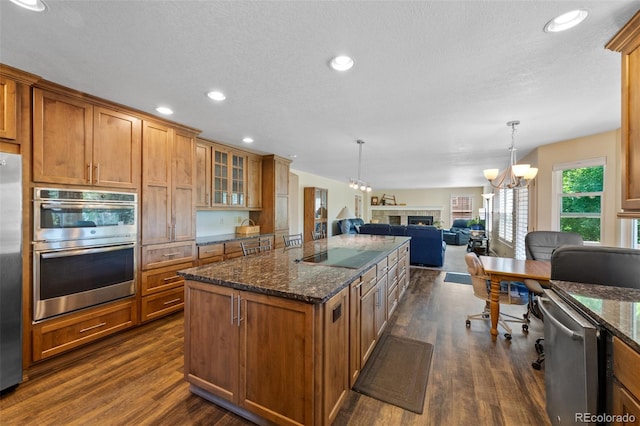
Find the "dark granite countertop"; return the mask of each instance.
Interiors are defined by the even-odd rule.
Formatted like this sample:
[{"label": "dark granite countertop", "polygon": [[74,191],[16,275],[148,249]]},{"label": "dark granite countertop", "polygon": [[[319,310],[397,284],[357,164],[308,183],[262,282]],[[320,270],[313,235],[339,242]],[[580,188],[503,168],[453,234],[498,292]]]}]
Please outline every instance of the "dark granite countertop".
[{"label": "dark granite countertop", "polygon": [[196,245],[200,246],[221,243],[233,241],[258,237],[270,237],[275,234],[250,234],[252,235],[231,233],[230,234],[226,234],[206,236],[196,237]]},{"label": "dark granite countertop", "polygon": [[640,290],[636,289],[561,281],[551,280],[551,286],[563,298],[592,317],[602,325],[612,334],[621,339],[636,351],[640,353]]},{"label": "dark granite countertop", "polygon": [[[178,274],[188,279],[254,292],[298,300],[308,303],[323,303],[359,277],[362,273],[381,260],[390,252],[411,239],[409,237],[364,235],[339,235],[326,239],[306,242],[303,246],[275,249],[261,254],[237,258],[179,271]],[[370,258],[358,268],[339,267],[299,261],[303,257],[314,255],[335,248],[345,248],[372,252]]]}]

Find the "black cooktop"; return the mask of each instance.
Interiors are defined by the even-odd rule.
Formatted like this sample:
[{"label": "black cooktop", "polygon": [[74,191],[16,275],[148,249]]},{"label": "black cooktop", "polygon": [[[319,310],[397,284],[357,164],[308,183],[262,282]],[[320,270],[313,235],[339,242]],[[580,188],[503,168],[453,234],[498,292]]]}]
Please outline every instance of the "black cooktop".
[{"label": "black cooktop", "polygon": [[305,262],[325,265],[330,266],[358,269],[383,253],[382,251],[370,250],[364,250],[349,248],[342,248],[333,248],[310,255],[297,260],[297,262]]}]

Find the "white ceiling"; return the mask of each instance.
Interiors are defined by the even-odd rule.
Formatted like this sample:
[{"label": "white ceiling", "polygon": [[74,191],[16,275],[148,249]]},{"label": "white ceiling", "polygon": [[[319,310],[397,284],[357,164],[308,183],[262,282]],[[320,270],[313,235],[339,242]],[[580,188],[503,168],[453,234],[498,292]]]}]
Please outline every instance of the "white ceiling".
[{"label": "white ceiling", "polygon": [[[521,120],[516,137],[519,159],[539,145],[620,128],[620,55],[603,47],[640,7],[640,1],[176,1],[44,0],[49,9],[42,13],[29,12],[5,0],[0,0],[0,61],[63,85],[154,114],[159,104],[174,108],[173,120],[202,130],[202,137],[286,157],[296,155],[291,168],[339,180],[357,176],[358,139],[364,139],[362,177],[376,188],[410,188],[483,186],[482,168],[506,166],[511,133],[506,121]],[[564,33],[546,34],[541,28],[553,17],[581,6],[591,12],[583,24]],[[357,65],[347,73],[336,73],[326,65],[335,54],[351,54]],[[223,90],[228,99],[220,104],[209,100],[204,93],[213,89]],[[240,140],[251,135],[256,141],[249,147]]]}]

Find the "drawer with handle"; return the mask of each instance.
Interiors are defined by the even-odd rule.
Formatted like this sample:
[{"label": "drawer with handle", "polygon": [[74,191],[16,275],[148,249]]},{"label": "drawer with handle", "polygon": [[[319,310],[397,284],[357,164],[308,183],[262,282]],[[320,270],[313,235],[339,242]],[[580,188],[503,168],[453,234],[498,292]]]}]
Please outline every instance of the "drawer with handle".
[{"label": "drawer with handle", "polygon": [[144,246],[142,249],[142,269],[145,270],[183,263],[193,261],[195,254],[195,241],[188,241],[186,242],[181,242]]}]

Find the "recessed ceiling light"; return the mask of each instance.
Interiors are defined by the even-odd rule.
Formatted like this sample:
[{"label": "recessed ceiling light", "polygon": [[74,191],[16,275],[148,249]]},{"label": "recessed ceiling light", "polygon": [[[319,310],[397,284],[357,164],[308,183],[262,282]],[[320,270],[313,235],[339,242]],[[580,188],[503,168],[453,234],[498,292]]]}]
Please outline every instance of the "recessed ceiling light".
[{"label": "recessed ceiling light", "polygon": [[348,70],[352,68],[354,64],[354,60],[349,56],[341,55],[342,56],[337,56],[332,59],[329,64],[334,70],[339,71],[344,71]]},{"label": "recessed ceiling light", "polygon": [[173,110],[167,107],[161,106],[160,106],[156,108],[156,110],[157,112],[164,115],[171,115],[173,114]]},{"label": "recessed ceiling light", "polygon": [[211,99],[217,101],[222,101],[226,99],[226,97],[222,92],[218,91],[211,91],[207,93],[207,96]]},{"label": "recessed ceiling light", "polygon": [[17,5],[32,11],[40,12],[45,10],[46,8],[46,4],[41,0],[9,0],[12,2]]},{"label": "recessed ceiling light", "polygon": [[254,141],[254,139],[250,137],[246,137],[242,139],[243,142],[248,143],[253,143]]},{"label": "recessed ceiling light", "polygon": [[546,24],[544,28],[544,32],[558,32],[567,30],[579,24],[586,19],[588,15],[588,11],[584,9],[578,9],[563,14],[553,19]]}]

